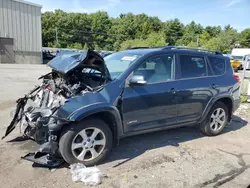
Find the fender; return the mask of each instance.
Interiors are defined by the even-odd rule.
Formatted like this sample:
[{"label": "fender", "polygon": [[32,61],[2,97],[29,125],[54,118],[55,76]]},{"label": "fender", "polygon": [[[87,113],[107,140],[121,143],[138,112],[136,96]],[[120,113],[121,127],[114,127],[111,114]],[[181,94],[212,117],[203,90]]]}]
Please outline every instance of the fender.
[{"label": "fender", "polygon": [[90,105],[84,106],[76,110],[69,115],[68,118],[71,121],[80,121],[89,116],[102,112],[109,112],[113,117],[115,121],[116,125],[115,124],[116,128],[117,138],[119,139],[123,134],[123,126],[119,110],[115,106],[111,106],[111,105],[107,103],[98,102]]},{"label": "fender", "polygon": [[223,98],[230,98],[232,103],[232,109],[234,109],[234,104],[233,100],[234,101],[233,97],[228,94],[230,93],[221,93],[221,94],[214,96],[216,97],[211,98],[204,110],[202,114],[201,118],[198,123],[199,123],[203,122],[206,118],[208,114],[215,102]]}]

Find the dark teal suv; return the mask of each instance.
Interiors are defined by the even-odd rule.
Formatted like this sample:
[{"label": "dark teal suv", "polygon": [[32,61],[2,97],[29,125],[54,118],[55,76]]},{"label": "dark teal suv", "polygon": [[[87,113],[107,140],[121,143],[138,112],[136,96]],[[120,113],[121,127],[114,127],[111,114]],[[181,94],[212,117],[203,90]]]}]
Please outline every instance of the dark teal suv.
[{"label": "dark teal suv", "polygon": [[[35,135],[48,135],[41,138],[45,139],[40,151],[45,151],[51,156],[61,157],[69,164],[80,162],[88,166],[97,164],[104,159],[111,150],[112,146],[120,139],[128,136],[184,126],[198,126],[205,135],[214,136],[220,134],[231,119],[233,112],[240,106],[239,77],[234,74],[228,57],[224,57],[220,52],[171,46],[157,48],[137,48],[111,54],[103,59],[92,51],[83,55],[73,56],[62,64],[60,61],[49,63],[56,75],[50,79],[64,79],[68,89],[72,88],[69,80],[76,79],[80,80],[78,86],[83,82],[85,89],[77,94],[67,98],[66,102],[53,111],[52,115],[47,115],[43,122],[44,127]],[[86,70],[81,66],[87,64],[90,70]],[[101,83],[96,88],[93,83]],[[47,89],[53,87],[45,85]],[[49,114],[44,112],[40,114]]]}]

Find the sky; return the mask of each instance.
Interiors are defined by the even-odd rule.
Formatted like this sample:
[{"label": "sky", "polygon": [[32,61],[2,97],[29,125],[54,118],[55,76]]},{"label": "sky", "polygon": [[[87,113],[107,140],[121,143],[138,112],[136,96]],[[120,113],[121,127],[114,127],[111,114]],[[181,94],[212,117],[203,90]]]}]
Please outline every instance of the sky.
[{"label": "sky", "polygon": [[92,13],[100,10],[108,12],[109,16],[118,17],[122,13],[126,13],[130,12],[137,14],[144,13],[151,16],[157,16],[163,21],[171,19],[177,18],[185,24],[189,23],[193,20],[197,23],[199,23],[204,26],[210,25],[215,26],[219,25],[223,27],[228,24],[240,31],[250,27],[250,0],[52,0],[26,0],[37,4],[43,5],[42,12],[48,11],[52,11],[56,9],[60,9],[66,12],[79,12]]}]

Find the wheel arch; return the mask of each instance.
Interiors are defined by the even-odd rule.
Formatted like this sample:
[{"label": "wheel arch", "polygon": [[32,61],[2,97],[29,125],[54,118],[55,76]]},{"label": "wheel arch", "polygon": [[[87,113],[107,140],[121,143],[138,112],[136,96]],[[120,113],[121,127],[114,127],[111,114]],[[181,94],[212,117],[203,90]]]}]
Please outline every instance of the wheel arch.
[{"label": "wheel arch", "polygon": [[202,115],[200,122],[203,122],[206,118],[209,112],[213,106],[216,102],[221,102],[225,104],[227,106],[228,110],[228,121],[230,122],[232,116],[233,108],[233,98],[231,96],[227,95],[223,96],[222,96],[215,98],[212,100],[210,102],[207,106]]},{"label": "wheel arch", "polygon": [[224,97],[219,99],[215,102],[221,102],[225,104],[227,106],[228,110],[228,122],[230,122],[232,116],[233,106],[233,102],[231,98],[227,97]]},{"label": "wheel arch", "polygon": [[110,106],[108,107],[104,107],[100,109],[94,109],[81,114],[80,116],[73,116],[71,117],[71,121],[80,122],[78,121],[83,121],[89,119],[97,119],[97,118],[102,120],[108,125],[111,130],[113,135],[114,143],[118,144],[119,142],[120,137],[123,135],[123,127],[121,118],[119,110],[115,107],[114,106]]}]

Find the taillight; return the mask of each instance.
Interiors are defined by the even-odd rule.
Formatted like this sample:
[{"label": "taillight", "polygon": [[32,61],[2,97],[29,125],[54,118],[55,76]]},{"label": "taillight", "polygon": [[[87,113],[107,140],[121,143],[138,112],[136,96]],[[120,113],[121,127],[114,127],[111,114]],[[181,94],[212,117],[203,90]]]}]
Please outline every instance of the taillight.
[{"label": "taillight", "polygon": [[240,82],[240,79],[238,75],[233,75],[233,78],[238,82]]}]

